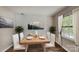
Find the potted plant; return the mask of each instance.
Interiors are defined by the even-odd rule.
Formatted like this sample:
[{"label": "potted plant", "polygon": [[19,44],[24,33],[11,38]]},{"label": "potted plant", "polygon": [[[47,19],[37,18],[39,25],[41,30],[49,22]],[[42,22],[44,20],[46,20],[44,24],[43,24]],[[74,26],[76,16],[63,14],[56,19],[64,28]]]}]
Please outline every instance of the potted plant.
[{"label": "potted plant", "polygon": [[54,35],[56,31],[56,27],[52,26],[49,28],[50,33],[54,33]]},{"label": "potted plant", "polygon": [[16,26],[15,28],[15,32],[18,33],[19,39],[20,42],[20,33],[24,31],[23,27],[21,26]]}]

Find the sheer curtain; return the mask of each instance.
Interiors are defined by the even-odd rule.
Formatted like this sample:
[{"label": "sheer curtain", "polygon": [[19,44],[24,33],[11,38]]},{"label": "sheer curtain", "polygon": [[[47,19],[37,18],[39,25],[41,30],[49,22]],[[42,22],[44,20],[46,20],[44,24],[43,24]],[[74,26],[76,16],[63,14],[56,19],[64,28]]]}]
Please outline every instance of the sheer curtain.
[{"label": "sheer curtain", "polygon": [[58,16],[58,44],[62,45],[61,44],[62,39],[61,41],[61,35],[62,25],[63,15],[59,15],[61,16]]},{"label": "sheer curtain", "polygon": [[73,28],[75,41],[76,45],[79,45],[79,8],[76,8],[78,9],[74,9],[72,12],[73,16]]}]

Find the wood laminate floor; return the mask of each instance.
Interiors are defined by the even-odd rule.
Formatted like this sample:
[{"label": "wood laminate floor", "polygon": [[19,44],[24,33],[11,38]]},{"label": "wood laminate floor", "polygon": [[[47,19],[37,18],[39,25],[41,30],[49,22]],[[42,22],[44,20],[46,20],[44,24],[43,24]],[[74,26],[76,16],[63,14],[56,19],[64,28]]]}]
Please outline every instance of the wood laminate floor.
[{"label": "wood laminate floor", "polygon": [[[56,43],[55,42],[55,47],[51,48],[47,48],[47,52],[66,52],[63,48]],[[43,52],[43,47],[42,49],[41,45],[31,45],[30,47],[29,45],[28,52]],[[24,50],[14,51],[12,46],[11,48],[6,51],[7,52],[26,52]]]}]

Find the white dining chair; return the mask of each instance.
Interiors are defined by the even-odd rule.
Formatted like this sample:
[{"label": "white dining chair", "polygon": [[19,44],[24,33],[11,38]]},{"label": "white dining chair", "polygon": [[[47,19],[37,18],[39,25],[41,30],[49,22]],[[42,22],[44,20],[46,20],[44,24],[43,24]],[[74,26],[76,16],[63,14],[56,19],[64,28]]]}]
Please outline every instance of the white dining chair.
[{"label": "white dining chair", "polygon": [[55,47],[55,34],[52,34],[51,32],[51,38],[50,43],[50,47]]},{"label": "white dining chair", "polygon": [[45,30],[38,30],[38,35],[41,36],[45,36],[46,38],[47,34]]},{"label": "white dining chair", "polygon": [[14,34],[16,35],[13,35],[13,49],[16,50],[25,50],[25,46],[24,45],[20,45],[19,43],[19,39],[18,34]]},{"label": "white dining chair", "polygon": [[47,32],[47,38],[50,42],[51,40],[51,33],[49,32]]},{"label": "white dining chair", "polygon": [[50,43],[46,43],[44,47],[46,48],[50,48],[55,47],[55,34],[52,34],[48,32],[47,34],[48,38],[47,36],[48,40],[50,40]]},{"label": "white dining chair", "polygon": [[21,41],[24,37],[24,35],[22,31],[20,34],[20,39]]}]

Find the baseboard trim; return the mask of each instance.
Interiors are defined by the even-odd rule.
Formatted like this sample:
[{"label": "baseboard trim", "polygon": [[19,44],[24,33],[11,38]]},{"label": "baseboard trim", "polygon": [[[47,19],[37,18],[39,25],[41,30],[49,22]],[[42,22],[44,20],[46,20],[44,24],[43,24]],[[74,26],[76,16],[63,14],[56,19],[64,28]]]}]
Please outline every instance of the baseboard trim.
[{"label": "baseboard trim", "polygon": [[72,52],[66,48],[58,43],[59,42],[55,42],[66,51],[68,52]]},{"label": "baseboard trim", "polygon": [[11,45],[9,46],[5,49],[1,52],[6,52],[7,50],[13,46],[14,45]]},{"label": "baseboard trim", "polygon": [[56,42],[55,43],[57,44],[67,52],[70,52],[68,50]]},{"label": "baseboard trim", "polygon": [[63,48],[68,52],[72,52],[63,46],[61,47]]}]

